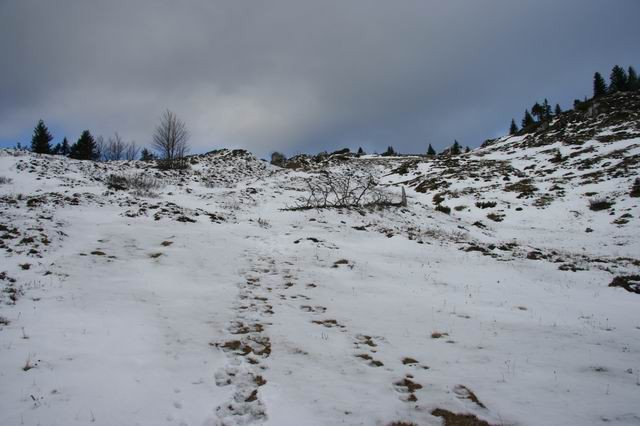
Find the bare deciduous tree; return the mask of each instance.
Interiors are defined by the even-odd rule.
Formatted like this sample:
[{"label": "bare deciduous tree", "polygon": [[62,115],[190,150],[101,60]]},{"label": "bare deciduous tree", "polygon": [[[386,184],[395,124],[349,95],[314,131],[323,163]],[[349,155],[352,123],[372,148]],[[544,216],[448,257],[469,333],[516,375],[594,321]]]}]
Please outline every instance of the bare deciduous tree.
[{"label": "bare deciduous tree", "polygon": [[137,160],[140,149],[137,145],[135,141],[130,141],[126,146],[126,148],[124,152],[124,158],[129,161]]},{"label": "bare deciduous tree", "polygon": [[115,160],[115,161],[123,159],[123,156],[126,148],[126,144],[118,133],[116,132],[113,137],[109,137],[106,149],[106,151],[103,155],[107,161],[111,160]]},{"label": "bare deciduous tree", "polygon": [[126,142],[117,132],[105,142],[101,136],[97,137],[97,142],[100,152],[100,156],[103,161],[134,160],[138,157],[139,149],[135,142]]},{"label": "bare deciduous tree", "polygon": [[152,147],[159,152],[161,158],[169,163],[183,158],[189,148],[187,144],[190,136],[185,124],[182,120],[178,118],[176,114],[169,110],[166,110],[161,117],[160,123],[156,128],[153,137]]},{"label": "bare deciduous tree", "polygon": [[95,149],[96,161],[107,161],[108,159],[106,155],[107,151],[107,144],[106,144],[102,135],[100,135],[95,138]]}]

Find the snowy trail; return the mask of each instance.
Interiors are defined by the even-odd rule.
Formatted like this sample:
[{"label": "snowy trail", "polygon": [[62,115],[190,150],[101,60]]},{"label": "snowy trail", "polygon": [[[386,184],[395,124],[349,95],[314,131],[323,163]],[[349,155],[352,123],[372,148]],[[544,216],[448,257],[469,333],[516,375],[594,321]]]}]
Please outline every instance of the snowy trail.
[{"label": "snowy trail", "polygon": [[[608,223],[617,216],[581,208],[586,221],[567,226],[546,220],[533,230],[526,226],[538,217],[537,210],[509,210],[506,221],[477,228],[473,222],[487,215],[483,208],[447,215],[431,209],[432,195],[411,192],[408,208],[365,211],[337,210],[282,211],[304,193],[303,181],[312,173],[267,170],[255,160],[224,152],[201,158],[202,163],[186,174],[167,175],[163,192],[143,199],[125,191],[109,192],[99,179],[112,170],[129,173],[132,164],[91,164],[47,157],[0,156],[0,164],[17,185],[2,187],[2,266],[0,270],[0,424],[88,424],[195,425],[306,424],[390,425],[394,422],[435,425],[452,413],[474,416],[492,424],[637,424],[640,339],[636,295],[620,288],[606,287],[615,274],[637,272],[636,259],[595,259],[598,252],[629,253],[634,246],[620,246],[620,252],[599,245],[599,236],[581,231],[586,225],[615,235],[604,244],[619,244],[616,236],[636,228]],[[584,250],[562,244],[563,238]]]},{"label": "snowy trail", "polygon": [[262,257],[251,251],[244,255],[245,261],[252,266],[240,276],[243,281],[238,284],[238,295],[233,304],[234,317],[227,328],[229,339],[222,343],[215,343],[228,355],[228,364],[216,373],[216,383],[220,386],[233,386],[233,397],[217,407],[217,413],[224,424],[246,424],[267,420],[266,408],[259,394],[259,388],[267,383],[263,376],[267,362],[272,350],[268,330],[269,324],[268,319],[274,313],[267,290],[268,276],[275,273],[275,260],[268,257]]}]

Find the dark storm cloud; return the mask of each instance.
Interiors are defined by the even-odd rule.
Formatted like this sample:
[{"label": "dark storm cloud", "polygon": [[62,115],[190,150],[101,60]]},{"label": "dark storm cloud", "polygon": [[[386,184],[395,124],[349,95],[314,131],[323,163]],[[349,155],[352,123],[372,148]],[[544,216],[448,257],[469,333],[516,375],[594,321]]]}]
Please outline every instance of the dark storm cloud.
[{"label": "dark storm cloud", "polygon": [[424,152],[427,141],[441,148],[455,139],[472,146],[504,130],[510,119],[544,96],[567,107],[573,98],[588,95],[593,71],[607,72],[614,63],[637,65],[640,31],[635,21],[640,12],[638,0],[558,0],[377,1],[373,0],[281,1],[68,1],[3,0],[0,4],[0,45],[4,59],[0,74],[0,140],[6,143],[24,135],[41,116],[62,135],[76,136],[84,127],[106,135],[116,131],[145,145],[163,108],[171,108],[186,121],[193,134],[194,152],[221,146],[247,147],[261,155],[276,148],[291,153],[358,145],[381,150],[390,144],[402,151]]}]

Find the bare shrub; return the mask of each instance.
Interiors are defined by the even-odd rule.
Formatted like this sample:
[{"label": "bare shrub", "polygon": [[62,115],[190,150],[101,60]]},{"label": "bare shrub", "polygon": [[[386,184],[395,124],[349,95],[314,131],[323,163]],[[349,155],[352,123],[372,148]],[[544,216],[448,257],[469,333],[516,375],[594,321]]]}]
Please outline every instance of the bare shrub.
[{"label": "bare shrub", "polygon": [[392,203],[386,194],[378,188],[378,182],[370,175],[358,175],[347,171],[343,173],[334,173],[324,172],[313,178],[306,179],[307,197],[296,206],[288,209],[297,210],[336,208],[350,208],[400,205],[402,203]]},{"label": "bare shrub", "polygon": [[164,186],[161,181],[152,177],[141,174],[137,175],[125,175],[111,174],[106,177],[105,183],[108,188],[115,190],[131,190],[134,195],[141,196],[152,196],[156,195],[156,191],[160,189]]}]

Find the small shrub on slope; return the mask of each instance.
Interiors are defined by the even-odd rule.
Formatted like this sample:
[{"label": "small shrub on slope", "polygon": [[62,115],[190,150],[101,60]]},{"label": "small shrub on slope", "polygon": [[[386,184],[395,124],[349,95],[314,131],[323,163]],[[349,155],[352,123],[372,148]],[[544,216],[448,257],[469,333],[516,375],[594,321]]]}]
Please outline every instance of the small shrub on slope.
[{"label": "small shrub on slope", "polygon": [[630,197],[640,197],[640,178],[636,178],[630,192]]},{"label": "small shrub on slope", "polygon": [[451,208],[447,206],[441,204],[437,204],[439,205],[436,205],[435,210],[446,214],[450,214],[451,210]]},{"label": "small shrub on slope", "polygon": [[116,190],[131,190],[137,195],[144,196],[153,195],[155,191],[161,189],[163,185],[160,181],[154,178],[142,175],[129,176],[125,175],[109,174],[105,182],[108,188]]},{"label": "small shrub on slope", "polygon": [[589,200],[589,206],[590,210],[594,211],[598,211],[605,210],[609,209],[614,203],[604,198],[595,198]]}]

